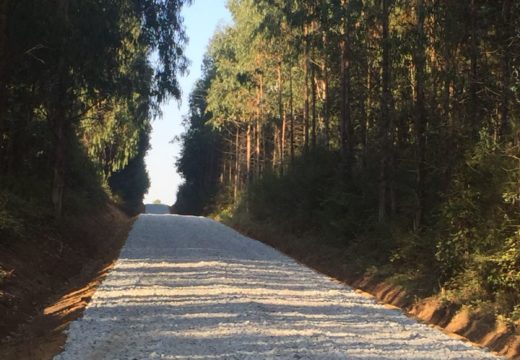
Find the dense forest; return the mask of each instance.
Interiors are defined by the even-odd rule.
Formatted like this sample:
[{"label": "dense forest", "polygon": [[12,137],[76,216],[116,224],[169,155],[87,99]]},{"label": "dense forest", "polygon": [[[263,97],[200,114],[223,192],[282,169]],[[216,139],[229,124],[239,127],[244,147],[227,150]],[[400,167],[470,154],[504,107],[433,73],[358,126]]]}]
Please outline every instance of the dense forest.
[{"label": "dense forest", "polygon": [[[186,69],[187,61],[182,53],[186,39],[180,13],[184,0],[137,0],[109,1],[87,0],[27,1],[0,0],[0,233],[11,235],[23,225],[24,212],[46,213],[55,218],[110,199],[119,203],[130,213],[138,212],[149,183],[143,159],[148,148],[152,119],[159,114],[159,105],[169,97],[181,97],[176,75]],[[16,209],[27,209],[17,214]]]},{"label": "dense forest", "polygon": [[175,210],[180,213],[217,215],[241,223],[250,222],[276,228],[279,232],[344,249],[345,264],[356,262],[362,272],[371,269],[390,272],[395,277],[421,284],[420,297],[440,293],[448,300],[484,307],[510,320],[520,320],[520,2],[509,0],[336,0],[332,1],[230,0],[228,5],[235,21],[217,31],[210,45],[203,68],[203,76],[191,94],[189,114],[185,117],[186,133],[182,136],[183,150],[177,165],[185,180],[179,191]]}]

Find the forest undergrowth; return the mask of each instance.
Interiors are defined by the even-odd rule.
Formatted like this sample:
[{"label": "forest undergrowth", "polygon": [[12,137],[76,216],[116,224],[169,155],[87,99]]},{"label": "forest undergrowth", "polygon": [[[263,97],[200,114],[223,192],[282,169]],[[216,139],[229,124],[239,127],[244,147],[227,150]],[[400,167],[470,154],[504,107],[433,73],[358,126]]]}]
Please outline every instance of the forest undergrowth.
[{"label": "forest undergrowth", "polygon": [[[212,214],[218,219],[246,232],[265,238],[270,236],[281,239],[273,244],[291,253],[291,248],[298,247],[310,256],[316,253],[313,249],[336,249],[328,254],[341,260],[346,274],[350,277],[370,275],[405,288],[410,298],[415,300],[433,296],[447,302],[490,314],[515,327],[520,325],[520,243],[516,219],[520,218],[518,206],[518,159],[498,148],[490,148],[484,139],[470,152],[447,184],[444,192],[439,191],[434,194],[423,225],[420,229],[414,229],[413,218],[402,206],[384,225],[377,222],[377,184],[370,172],[378,170],[368,168],[348,176],[338,166],[338,154],[328,151],[321,151],[299,157],[283,174],[271,172],[255,182],[242,195],[239,204],[220,207]],[[413,191],[401,187],[398,196],[402,204],[413,200]]]}]

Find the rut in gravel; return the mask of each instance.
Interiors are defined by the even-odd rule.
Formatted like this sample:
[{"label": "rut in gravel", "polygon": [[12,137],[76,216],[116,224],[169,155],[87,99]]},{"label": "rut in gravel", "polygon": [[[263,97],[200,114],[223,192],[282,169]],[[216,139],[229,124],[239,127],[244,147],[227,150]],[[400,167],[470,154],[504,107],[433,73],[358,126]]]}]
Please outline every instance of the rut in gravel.
[{"label": "rut in gravel", "polygon": [[449,337],[441,332],[404,316],[400,311],[388,309],[337,281],[315,272],[261,243],[245,237],[219,223],[204,218],[167,215],[166,207],[147,207],[152,214],[140,215],[114,268],[98,290],[83,317],[70,325],[65,350],[56,359],[280,359],[491,359],[497,357],[486,351]]}]

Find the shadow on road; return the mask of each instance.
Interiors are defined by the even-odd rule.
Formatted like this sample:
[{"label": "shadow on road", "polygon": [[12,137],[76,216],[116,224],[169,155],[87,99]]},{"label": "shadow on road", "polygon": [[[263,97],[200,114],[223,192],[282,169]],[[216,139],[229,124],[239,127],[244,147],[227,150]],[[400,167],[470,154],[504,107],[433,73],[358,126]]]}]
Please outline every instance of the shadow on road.
[{"label": "shadow on road", "polygon": [[459,359],[491,358],[491,354],[476,349],[406,317],[396,310],[387,309],[341,284],[303,266],[260,243],[246,238],[224,226],[204,218],[146,214],[140,217],[134,228],[117,264],[96,294],[83,319],[72,324],[66,352],[59,359],[126,359],[130,358],[193,359],[215,360],[220,359]]}]

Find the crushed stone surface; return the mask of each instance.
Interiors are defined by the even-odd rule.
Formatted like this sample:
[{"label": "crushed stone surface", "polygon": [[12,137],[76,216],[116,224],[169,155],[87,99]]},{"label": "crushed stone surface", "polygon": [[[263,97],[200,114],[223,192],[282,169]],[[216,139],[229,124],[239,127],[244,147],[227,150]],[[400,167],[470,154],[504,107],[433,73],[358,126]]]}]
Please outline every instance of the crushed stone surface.
[{"label": "crushed stone surface", "polygon": [[397,310],[389,309],[343,284],[306,267],[263,244],[243,236],[224,225],[205,218],[168,215],[163,206],[147,207],[148,214],[141,215],[135,224],[115,266],[98,290],[81,318],[71,324],[64,351],[55,360],[100,359],[190,359],[242,359],[457,359],[499,359],[491,353],[450,337],[437,330],[407,317]]}]

